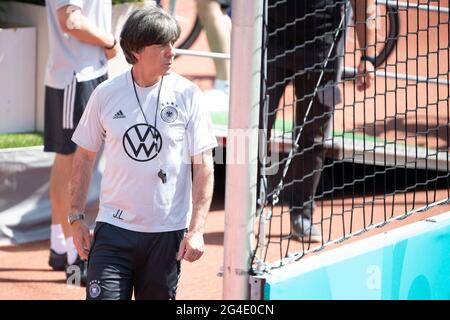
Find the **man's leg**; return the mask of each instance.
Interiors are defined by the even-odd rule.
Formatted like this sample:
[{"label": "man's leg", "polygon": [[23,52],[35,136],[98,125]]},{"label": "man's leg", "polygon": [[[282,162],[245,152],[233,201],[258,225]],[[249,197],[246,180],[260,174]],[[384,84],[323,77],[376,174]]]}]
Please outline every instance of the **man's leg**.
[{"label": "man's leg", "polygon": [[[333,104],[326,100],[327,104],[322,103],[325,92],[335,87],[324,87],[324,83],[328,82],[330,76],[324,76],[315,95],[314,92],[317,82],[319,74],[315,73],[308,73],[295,79],[295,90],[297,99],[296,110],[296,136],[300,132],[299,147],[293,161],[293,175],[295,179],[299,179],[293,185],[291,212],[292,218],[293,233],[305,241],[316,242],[321,242],[321,234],[318,228],[313,225],[314,197],[322,174],[325,157],[325,150],[324,146],[326,135],[329,129],[333,110]],[[308,107],[310,107],[307,114]]]},{"label": "man's leg", "polygon": [[[55,152],[55,157],[51,172],[50,180],[51,224],[50,248],[49,265],[55,270],[65,270],[67,263],[67,245],[65,232],[68,230],[65,216],[66,218],[69,208],[69,191],[68,186],[72,163],[72,154],[75,150],[75,146],[70,140],[72,131],[65,128],[65,116],[70,107],[65,103],[64,97],[65,93],[71,86],[65,89],[60,89],[45,87],[45,110],[44,151],[49,152]],[[71,255],[74,255],[73,249]]]},{"label": "man's leg", "polygon": [[176,297],[176,292],[180,274],[181,262],[176,259],[178,248],[185,234],[185,230],[156,233],[140,233],[140,247],[138,252],[139,262],[136,267],[135,276],[135,296],[136,300],[174,300]]},{"label": "man's leg", "polygon": [[[50,182],[50,194],[52,209],[52,225],[57,224],[61,225],[64,233],[66,246],[66,258],[63,270],[65,271],[68,284],[74,284],[84,286],[86,285],[86,275],[87,269],[86,262],[82,260],[79,256],[74,243],[67,217],[70,211],[70,179],[72,172],[72,168],[74,153],[65,155],[56,153],[54,162],[51,173]],[[74,277],[77,282],[74,283]]]},{"label": "man's leg", "polygon": [[139,237],[138,233],[111,225],[107,223],[97,222],[96,225],[89,255],[87,273],[86,296],[86,300],[131,300],[134,278],[135,253],[139,243]]},{"label": "man's leg", "polygon": [[[73,155],[76,149],[76,145],[71,140],[72,135],[80,119],[91,94],[96,87],[108,77],[106,75],[93,80],[82,82],[76,82],[75,78],[65,89],[58,89],[46,87],[45,96],[45,119],[44,142],[44,151],[56,153],[50,179],[50,194],[52,210],[52,231],[57,230],[64,233],[65,241],[61,241],[62,235],[58,234],[57,236],[51,235],[51,243],[49,263],[55,270],[64,270],[66,265],[70,265],[74,263],[82,264],[74,245],[67,219],[70,208],[70,197],[69,182],[72,170]],[[65,250],[64,255],[54,250],[56,241],[61,243],[65,242]],[[69,94],[73,94],[73,99],[65,99]],[[73,105],[68,102],[73,100]]]},{"label": "man's leg", "polygon": [[[266,85],[267,89],[267,95],[268,99],[266,112],[261,105],[259,124],[260,130],[265,128],[265,144],[266,153],[265,155],[267,160],[266,167],[274,165],[273,159],[278,159],[279,157],[272,154],[271,145],[272,134],[277,114],[282,115],[284,110],[277,112],[281,98],[284,94],[287,83],[278,83],[293,73],[284,67],[284,60],[279,63],[268,65]],[[281,163],[278,168],[275,166],[273,172],[266,173],[266,179],[265,191],[267,195],[273,191],[280,181],[280,171],[283,169]],[[262,153],[259,155],[258,176],[261,177],[261,170],[263,163]],[[261,186],[262,187],[259,177],[257,183],[258,185],[258,198]],[[269,198],[273,198],[270,195]]]},{"label": "man's leg", "polygon": [[[70,210],[70,196],[69,181],[71,176],[72,170],[73,156],[77,146],[71,140],[74,131],[79,122],[91,95],[97,86],[107,78],[106,75],[92,80],[80,82],[76,82],[75,96],[73,108],[73,113],[71,121],[73,126],[63,131],[66,136],[66,140],[64,144],[64,149],[69,150],[65,152],[68,156],[59,163],[62,169],[66,170],[65,175],[67,179],[67,184],[63,180],[65,190],[66,192],[64,196],[61,190],[56,191],[58,197],[62,197],[64,214],[61,215],[63,230],[66,238],[67,258],[68,267],[66,269],[66,276],[70,277],[70,264],[83,269],[83,274],[86,274],[86,262],[81,259],[78,254],[75,246],[69,225],[67,221],[67,217]],[[86,281],[86,277],[83,275],[82,282],[83,286]]]},{"label": "man's leg", "polygon": [[[66,240],[67,260],[69,264],[73,263],[77,257],[77,252],[73,246],[73,240],[71,240],[71,233],[69,225],[67,221],[67,217],[70,210],[70,192],[69,183],[72,171],[73,154],[68,154],[68,155],[56,153],[50,176],[50,196],[52,212],[52,225],[61,225]],[[67,243],[71,241],[72,243]]]},{"label": "man's leg", "polygon": [[61,224],[64,234],[70,235],[70,229],[67,220],[67,216],[70,209],[70,197],[69,182],[72,170],[73,154],[68,155],[56,154],[55,157],[51,172],[50,181],[50,192],[52,211],[52,224]]},{"label": "man's leg", "polygon": [[[209,46],[211,51],[222,53],[230,53],[231,39],[231,30],[230,28],[231,24],[229,16],[223,11],[220,4],[214,0],[197,0],[197,9],[200,20],[206,32]],[[216,79],[222,81],[229,83],[230,77],[230,61],[226,59],[214,59],[214,62],[216,70]]]}]

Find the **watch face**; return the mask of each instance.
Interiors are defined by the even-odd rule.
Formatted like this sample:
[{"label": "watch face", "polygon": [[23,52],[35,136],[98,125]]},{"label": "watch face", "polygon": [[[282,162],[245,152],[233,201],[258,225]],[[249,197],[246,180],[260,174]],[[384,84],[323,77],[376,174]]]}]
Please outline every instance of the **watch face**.
[{"label": "watch face", "polygon": [[82,213],[78,214],[70,215],[69,214],[68,219],[69,224],[71,224],[76,221],[79,220],[83,220],[84,218],[84,214]]}]

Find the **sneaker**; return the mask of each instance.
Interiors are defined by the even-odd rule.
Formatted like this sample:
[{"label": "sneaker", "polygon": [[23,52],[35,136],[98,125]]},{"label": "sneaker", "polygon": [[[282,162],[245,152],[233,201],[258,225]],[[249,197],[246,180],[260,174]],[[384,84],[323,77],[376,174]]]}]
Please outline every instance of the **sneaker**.
[{"label": "sneaker", "polygon": [[305,218],[300,215],[297,216],[291,216],[292,232],[292,236],[298,240],[302,242],[308,242],[313,243],[322,242],[322,236],[320,230],[316,226],[311,224],[311,219]]},{"label": "sneaker", "polygon": [[56,253],[53,249],[50,249],[50,253],[48,263],[51,268],[56,271],[64,271],[67,263],[67,253],[60,254]]},{"label": "sneaker", "polygon": [[65,270],[67,282],[70,285],[81,286],[85,287],[87,282],[87,261],[86,261],[82,259],[78,255],[74,263],[70,265],[66,265]]}]

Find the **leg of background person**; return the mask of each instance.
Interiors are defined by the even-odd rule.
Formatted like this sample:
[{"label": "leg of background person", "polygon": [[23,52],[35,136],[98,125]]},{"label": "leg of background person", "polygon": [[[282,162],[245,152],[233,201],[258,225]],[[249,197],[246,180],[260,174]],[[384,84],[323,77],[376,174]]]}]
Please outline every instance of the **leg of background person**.
[{"label": "leg of background person", "polygon": [[[58,169],[58,155],[56,155],[51,171],[50,182],[50,197],[52,212],[51,217],[50,240],[50,248],[48,264],[53,270],[64,271],[67,263],[67,251],[65,238],[59,214],[55,214],[58,207],[57,195],[52,195],[53,191],[55,188],[53,183],[61,173]],[[45,151],[56,152],[57,138],[61,137],[60,125],[62,117],[62,108],[59,106],[62,105],[64,90],[59,90],[45,86],[45,124],[44,137]],[[56,203],[52,201],[54,199]]]},{"label": "leg of background person", "polygon": [[[214,0],[197,0],[197,10],[201,22],[206,32],[209,46],[211,51],[222,53],[230,53],[231,37],[230,27],[231,23],[229,16],[222,10],[220,4]],[[225,59],[214,59],[214,62],[216,70],[216,74],[215,89],[223,90],[224,92],[228,93],[229,89],[230,71],[230,61]]]},{"label": "leg of background person", "polygon": [[56,153],[54,163],[51,171],[50,184],[50,195],[52,210],[52,224],[61,224],[66,240],[67,256],[67,260],[69,264],[73,263],[76,259],[77,255],[71,235],[70,228],[67,221],[68,212],[70,211],[70,197],[69,180],[72,170],[73,154],[65,155]]},{"label": "leg of background person", "polygon": [[[279,62],[268,65],[266,85],[268,98],[268,109],[266,114],[262,108],[260,111],[259,128],[263,129],[266,122],[266,130],[265,137],[267,157],[268,162],[266,164],[267,167],[274,165],[273,159],[279,158],[272,156],[271,144],[272,130],[274,126],[280,101],[285,91],[287,83],[282,83],[275,85],[275,83],[279,82],[292,74],[284,68],[284,62]],[[282,168],[280,164],[278,170],[275,166],[275,171],[267,173],[267,179],[266,194],[269,194],[278,185]],[[263,155],[259,155],[258,177],[260,177],[260,169],[263,164]],[[258,178],[258,195],[259,197],[260,185],[261,181]],[[271,53],[268,55],[272,56],[275,54]]]},{"label": "leg of background person", "polygon": [[[70,196],[69,181],[72,171],[73,156],[77,146],[70,140],[75,129],[75,128],[69,129],[66,133],[69,141],[67,146],[72,153],[61,160],[61,170],[67,178],[67,182],[63,179],[59,182],[64,190],[65,196],[63,195],[61,190],[57,191],[59,195],[64,202],[60,204],[63,206],[64,213],[61,217],[63,224],[63,229],[66,237],[67,257],[67,261],[70,266],[74,264],[84,269],[86,265],[78,255],[77,251],[74,244],[69,225],[67,221],[67,216],[70,209]],[[107,75],[105,75],[95,79],[87,81],[77,82],[76,86],[75,95],[73,119],[74,126],[77,126],[82,116],[82,115],[92,93],[98,85],[107,79]]]},{"label": "leg of background person", "polygon": [[260,113],[260,128],[264,123],[266,116],[267,118],[267,129],[268,139],[272,138],[271,137],[271,129],[273,129],[275,123],[277,110],[279,106],[280,102],[285,90],[287,83],[280,83],[275,86],[275,83],[279,82],[291,75],[288,71],[281,67],[269,66],[268,68],[266,85],[267,87],[267,94],[269,99],[268,104],[268,114]]},{"label": "leg of background person", "polygon": [[82,115],[91,94],[98,84],[106,80],[107,76],[105,75],[95,79],[88,81],[76,83],[75,96],[75,100],[73,106],[73,128],[63,128],[64,110],[64,90],[54,89],[46,86],[45,99],[45,128],[44,132],[45,142],[45,151],[56,152],[55,158],[51,173],[50,182],[50,196],[52,211],[52,218],[50,252],[49,263],[53,270],[67,270],[66,266],[74,264],[80,260],[76,251],[67,221],[67,216],[70,209],[70,198],[69,181],[72,169],[73,154],[76,150],[76,146],[71,140],[72,134]]},{"label": "leg of background person", "polygon": [[[324,88],[321,84],[317,93],[313,95],[319,74],[317,73],[309,73],[300,77],[296,77],[295,82],[295,93],[297,97],[296,112],[296,136],[299,131],[301,125],[305,124],[300,135],[298,154],[293,158],[293,176],[300,181],[294,182],[292,194],[292,214],[294,219],[302,218],[301,224],[305,231],[311,226],[314,207],[314,198],[322,173],[325,157],[324,140],[330,126],[330,121],[332,117],[333,105],[321,103],[324,99],[319,99],[319,96],[324,94]],[[314,99],[306,119],[306,123],[304,124],[304,119],[311,99]],[[322,84],[327,81],[325,76]],[[318,237],[315,240],[321,241]]]},{"label": "leg of background person", "polygon": [[[67,256],[67,261],[69,265],[75,264],[81,267],[79,268],[85,268],[85,264],[79,256],[75,247],[67,219],[68,212],[70,211],[70,198],[69,181],[72,171],[73,155],[76,149],[76,145],[70,140],[75,129],[75,128],[68,130],[67,134],[70,142],[68,143],[67,147],[72,146],[69,150],[73,153],[64,160],[62,160],[61,169],[63,169],[68,181],[62,180],[60,182],[65,190],[67,198],[63,196],[61,191],[58,191],[64,201],[63,205],[65,211],[61,218],[63,221],[63,229],[66,236]],[[92,93],[98,85],[107,79],[107,75],[104,75],[95,79],[87,81],[77,82],[76,86],[75,95],[73,119],[74,126],[77,126],[88,103],[90,97]]]}]

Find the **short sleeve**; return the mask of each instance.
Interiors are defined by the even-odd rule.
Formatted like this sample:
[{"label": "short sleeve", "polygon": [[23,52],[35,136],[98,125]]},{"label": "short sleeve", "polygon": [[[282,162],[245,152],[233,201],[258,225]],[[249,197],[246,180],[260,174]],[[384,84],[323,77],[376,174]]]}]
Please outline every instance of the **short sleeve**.
[{"label": "short sleeve", "polygon": [[79,146],[94,152],[98,152],[102,144],[104,139],[105,131],[103,126],[101,122],[101,101],[99,91],[97,87],[92,94],[89,100],[78,125],[72,137],[72,141]]},{"label": "short sleeve", "polygon": [[217,147],[217,140],[214,133],[209,112],[205,104],[202,92],[198,88],[193,94],[189,117],[189,121],[187,126],[187,130],[189,145],[190,156],[194,156],[210,149]]}]

